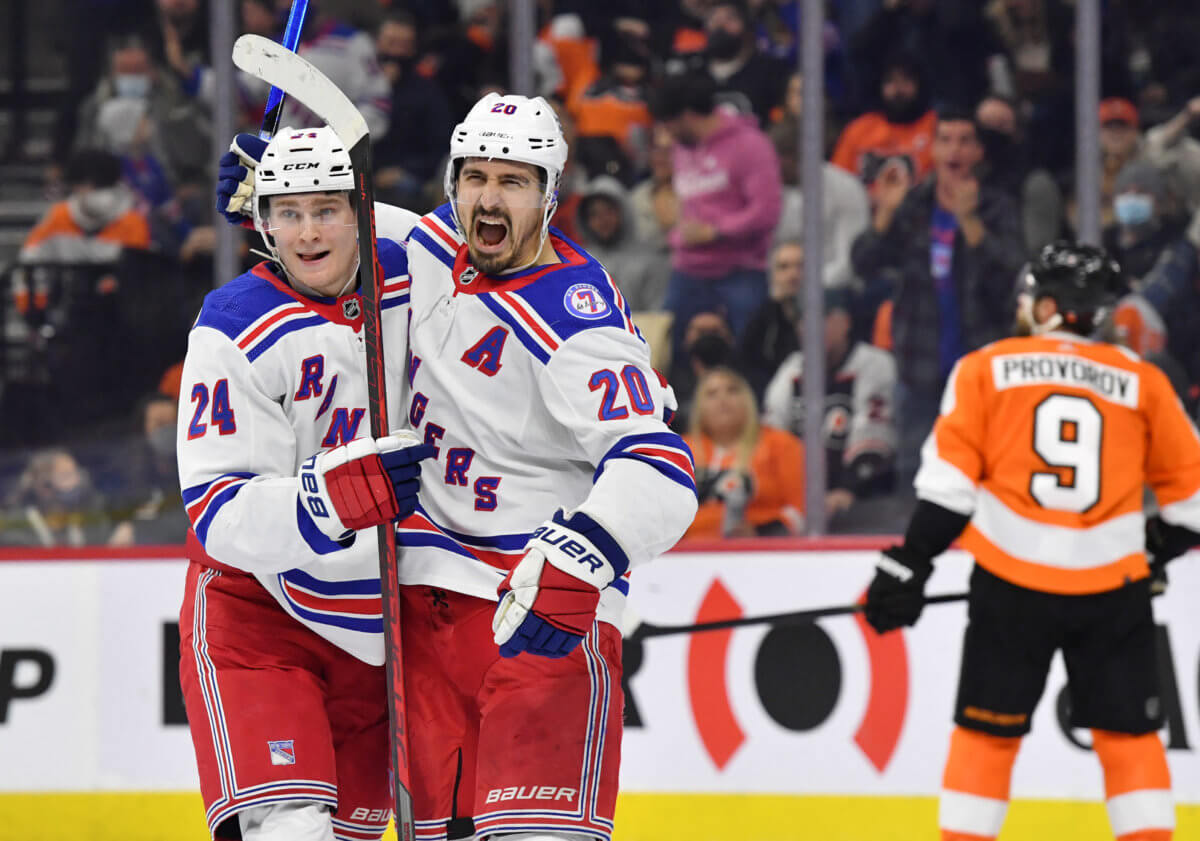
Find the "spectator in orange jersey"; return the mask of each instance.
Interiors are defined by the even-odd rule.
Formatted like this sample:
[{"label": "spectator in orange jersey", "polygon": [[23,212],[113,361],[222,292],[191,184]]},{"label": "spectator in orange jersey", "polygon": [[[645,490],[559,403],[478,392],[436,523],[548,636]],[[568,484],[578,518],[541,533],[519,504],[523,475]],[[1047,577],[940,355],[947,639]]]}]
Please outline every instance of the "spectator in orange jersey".
[{"label": "spectator in orange jersey", "polygon": [[643,170],[648,156],[649,133],[652,120],[647,104],[646,84],[649,71],[648,59],[635,48],[622,41],[613,41],[603,55],[604,75],[568,102],[568,107],[575,119],[578,142],[573,148],[575,157],[591,176],[608,175],[616,177],[628,186],[637,172]]},{"label": "spectator in orange jersey", "polygon": [[68,198],[52,205],[27,237],[19,254],[19,261],[27,263],[82,263],[91,264],[115,262],[123,248],[147,249],[150,244],[150,231],[146,216],[134,209],[133,193],[122,183],[120,162],[114,155],[98,150],[85,150],[75,154],[68,164],[65,175],[70,191]]},{"label": "spectator in orange jersey", "polygon": [[800,439],[780,429],[760,425],[755,399],[747,380],[729,368],[718,368],[706,373],[699,383],[690,434],[684,438],[694,454],[700,505],[696,518],[685,536],[707,538],[799,534],[804,525],[804,447]]},{"label": "spectator in orange jersey", "polygon": [[832,163],[859,177],[869,189],[885,166],[897,161],[906,167],[913,183],[922,180],[932,169],[932,146],[937,114],[930,108],[922,80],[920,65],[914,58],[903,53],[896,53],[884,65],[879,89],[880,109],[862,115],[847,125],[840,136],[833,152]]}]

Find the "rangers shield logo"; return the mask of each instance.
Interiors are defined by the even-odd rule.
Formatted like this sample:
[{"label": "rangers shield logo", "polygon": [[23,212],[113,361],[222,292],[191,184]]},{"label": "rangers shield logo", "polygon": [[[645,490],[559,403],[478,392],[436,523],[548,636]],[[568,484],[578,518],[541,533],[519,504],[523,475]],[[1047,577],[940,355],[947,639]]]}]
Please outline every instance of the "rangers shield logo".
[{"label": "rangers shield logo", "polygon": [[295,757],[294,740],[282,740],[278,741],[267,741],[271,762],[274,765],[294,765],[296,761]]}]

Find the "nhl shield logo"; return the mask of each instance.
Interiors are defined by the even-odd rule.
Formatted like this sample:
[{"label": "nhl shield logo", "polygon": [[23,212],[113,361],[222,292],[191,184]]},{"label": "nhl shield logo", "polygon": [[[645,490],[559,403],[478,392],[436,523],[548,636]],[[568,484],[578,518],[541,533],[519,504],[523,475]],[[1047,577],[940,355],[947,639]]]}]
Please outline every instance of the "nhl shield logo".
[{"label": "nhl shield logo", "polygon": [[294,740],[281,740],[277,741],[267,741],[271,762],[274,765],[294,765],[296,761],[295,757]]},{"label": "nhl shield logo", "polygon": [[609,305],[598,288],[590,283],[580,283],[572,286],[568,289],[564,297],[564,306],[574,316],[588,320],[602,319],[609,314],[610,309]]},{"label": "nhl shield logo", "polygon": [[358,298],[351,298],[343,301],[343,309],[344,317],[351,320],[357,319],[360,315],[360,306]]},{"label": "nhl shield logo", "polygon": [[478,273],[477,269],[471,266],[466,266],[459,275],[459,282],[463,285],[468,285],[474,281],[478,277]]}]

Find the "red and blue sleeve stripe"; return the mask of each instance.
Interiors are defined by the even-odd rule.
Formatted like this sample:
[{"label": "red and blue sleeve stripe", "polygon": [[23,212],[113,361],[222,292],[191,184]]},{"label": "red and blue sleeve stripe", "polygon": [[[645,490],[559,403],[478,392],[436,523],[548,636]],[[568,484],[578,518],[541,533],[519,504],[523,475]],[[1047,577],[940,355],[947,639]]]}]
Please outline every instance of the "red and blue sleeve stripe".
[{"label": "red and blue sleeve stripe", "polygon": [[219,476],[208,482],[182,490],[182,500],[196,534],[202,545],[206,545],[207,533],[218,511],[236,495],[255,474],[248,472],[231,472]]},{"label": "red and blue sleeve stripe", "polygon": [[596,469],[593,480],[597,481],[610,459],[627,458],[649,465],[669,479],[697,494],[693,456],[688,446],[680,436],[672,432],[656,432],[626,436],[616,443],[601,460]]}]

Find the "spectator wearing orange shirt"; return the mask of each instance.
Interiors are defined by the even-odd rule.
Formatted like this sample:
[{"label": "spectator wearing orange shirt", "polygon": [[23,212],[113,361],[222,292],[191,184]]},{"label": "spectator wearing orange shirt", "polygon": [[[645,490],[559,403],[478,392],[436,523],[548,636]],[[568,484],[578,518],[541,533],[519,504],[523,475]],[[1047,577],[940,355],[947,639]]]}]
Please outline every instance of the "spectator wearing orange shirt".
[{"label": "spectator wearing orange shirt", "polygon": [[690,434],[684,438],[694,455],[701,506],[685,537],[708,538],[799,534],[804,527],[804,447],[800,439],[780,429],[760,425],[754,396],[747,381],[729,368],[718,368],[706,373],[699,383]]},{"label": "spectator wearing orange shirt", "polygon": [[887,163],[897,160],[904,164],[914,182],[922,180],[932,170],[932,145],[937,115],[930,107],[922,79],[920,65],[914,58],[903,53],[897,53],[888,60],[883,69],[879,91],[881,103],[879,110],[868,112],[848,124],[837,141],[832,158],[832,163],[859,177],[869,188]]},{"label": "spectator wearing orange shirt", "polygon": [[121,164],[114,155],[98,150],[84,150],[75,154],[68,163],[65,178],[70,190],[68,198],[52,205],[26,238],[19,254],[19,261],[26,263],[73,263],[94,264],[115,262],[123,248],[147,249],[150,244],[150,230],[146,217],[134,208],[134,194],[121,182]]}]

